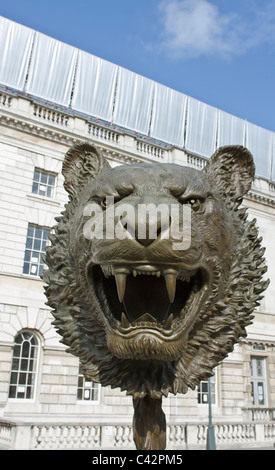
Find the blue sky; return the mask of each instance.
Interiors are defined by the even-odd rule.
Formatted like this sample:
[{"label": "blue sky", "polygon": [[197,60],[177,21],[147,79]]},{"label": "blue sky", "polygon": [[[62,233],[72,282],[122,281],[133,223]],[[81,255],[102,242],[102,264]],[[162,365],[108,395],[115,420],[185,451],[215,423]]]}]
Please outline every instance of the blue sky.
[{"label": "blue sky", "polygon": [[275,131],[275,0],[120,0],[115,1],[107,0],[49,0],[42,2],[35,0],[10,0],[0,6],[0,15],[32,28],[57,39],[89,52],[223,110],[270,130]]}]

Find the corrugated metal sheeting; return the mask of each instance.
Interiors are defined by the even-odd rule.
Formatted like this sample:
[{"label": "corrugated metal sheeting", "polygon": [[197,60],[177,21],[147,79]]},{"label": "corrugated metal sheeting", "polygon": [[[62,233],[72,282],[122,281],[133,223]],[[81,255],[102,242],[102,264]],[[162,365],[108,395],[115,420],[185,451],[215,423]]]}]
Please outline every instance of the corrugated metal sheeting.
[{"label": "corrugated metal sheeting", "polygon": [[137,132],[196,154],[208,157],[220,146],[230,144],[239,144],[247,146],[254,156],[257,175],[275,181],[275,133],[238,118],[137,74],[33,30],[0,16],[0,83],[4,85],[65,107],[72,107],[75,111],[110,122],[129,130]]}]

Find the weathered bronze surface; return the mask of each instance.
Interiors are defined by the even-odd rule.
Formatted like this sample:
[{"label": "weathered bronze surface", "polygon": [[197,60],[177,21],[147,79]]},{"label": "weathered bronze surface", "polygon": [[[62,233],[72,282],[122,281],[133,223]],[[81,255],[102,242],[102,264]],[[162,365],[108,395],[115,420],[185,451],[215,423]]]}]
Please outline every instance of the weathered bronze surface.
[{"label": "weathered bronze surface", "polygon": [[153,399],[148,395],[142,398],[133,398],[134,412],[133,422],[134,440],[137,450],[162,450],[166,448],[166,420],[165,415],[162,409],[162,398],[157,398]]},{"label": "weathered bronze surface", "polygon": [[[261,243],[255,221],[248,221],[246,209],[240,207],[243,197],[251,187],[255,169],[252,156],[248,150],[240,146],[229,146],[218,149],[202,171],[173,164],[137,164],[120,166],[112,169],[96,147],[87,142],[75,146],[67,152],[63,165],[64,185],[69,194],[70,200],[61,216],[56,219],[58,223],[50,237],[51,245],[46,252],[46,263],[49,269],[44,272],[48,302],[53,309],[54,323],[69,351],[80,358],[85,377],[105,385],[120,388],[133,396],[135,407],[135,444],[161,448],[156,442],[165,442],[160,404],[161,397],[170,393],[184,393],[212,374],[212,370],[233,348],[234,344],[246,335],[245,327],[252,322],[252,314],[269,282],[261,279],[266,270]],[[84,233],[90,219],[89,204],[97,204],[105,229],[109,222],[107,206],[113,196],[116,212],[122,204],[130,204],[135,214],[140,204],[163,204],[167,207],[189,208],[191,213],[191,245],[184,249],[175,249],[175,239],[164,237],[172,222],[169,218],[161,224],[157,221],[157,238],[148,233],[149,220],[143,219],[146,237],[132,236],[131,221],[127,221],[128,236],[124,239],[112,238],[87,239]],[[157,410],[149,425],[146,417],[139,418],[151,399],[156,400],[152,408]],[[185,226],[184,211],[179,220]],[[122,224],[122,214],[114,220]]]}]

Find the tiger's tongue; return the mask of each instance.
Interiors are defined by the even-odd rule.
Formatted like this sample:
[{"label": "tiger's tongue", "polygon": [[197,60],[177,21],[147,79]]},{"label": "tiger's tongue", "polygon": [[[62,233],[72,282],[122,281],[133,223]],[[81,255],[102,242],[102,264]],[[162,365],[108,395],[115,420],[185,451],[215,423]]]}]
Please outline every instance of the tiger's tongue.
[{"label": "tiger's tongue", "polygon": [[131,275],[127,277],[126,287],[123,301],[128,320],[132,322],[139,320],[142,321],[141,317],[145,318],[144,315],[148,314],[160,323],[167,319],[170,303],[167,291],[165,280],[163,276],[158,277],[152,276],[140,275],[135,278]]}]

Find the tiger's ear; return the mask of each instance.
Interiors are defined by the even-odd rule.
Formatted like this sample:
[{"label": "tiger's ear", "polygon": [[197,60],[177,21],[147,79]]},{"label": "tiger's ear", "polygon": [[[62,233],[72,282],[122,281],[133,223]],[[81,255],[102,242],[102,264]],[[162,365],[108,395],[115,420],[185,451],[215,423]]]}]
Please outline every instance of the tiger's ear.
[{"label": "tiger's ear", "polygon": [[219,148],[210,159],[205,167],[202,171],[207,174],[212,183],[225,198],[235,202],[239,200],[250,190],[255,174],[255,167],[252,155],[246,147],[234,145]]},{"label": "tiger's ear", "polygon": [[97,147],[87,142],[77,144],[70,148],[66,154],[65,157],[62,168],[62,173],[64,177],[64,187],[71,197],[75,197],[81,188],[85,186],[90,180],[94,180],[102,173],[110,169],[111,167],[100,151]]}]

